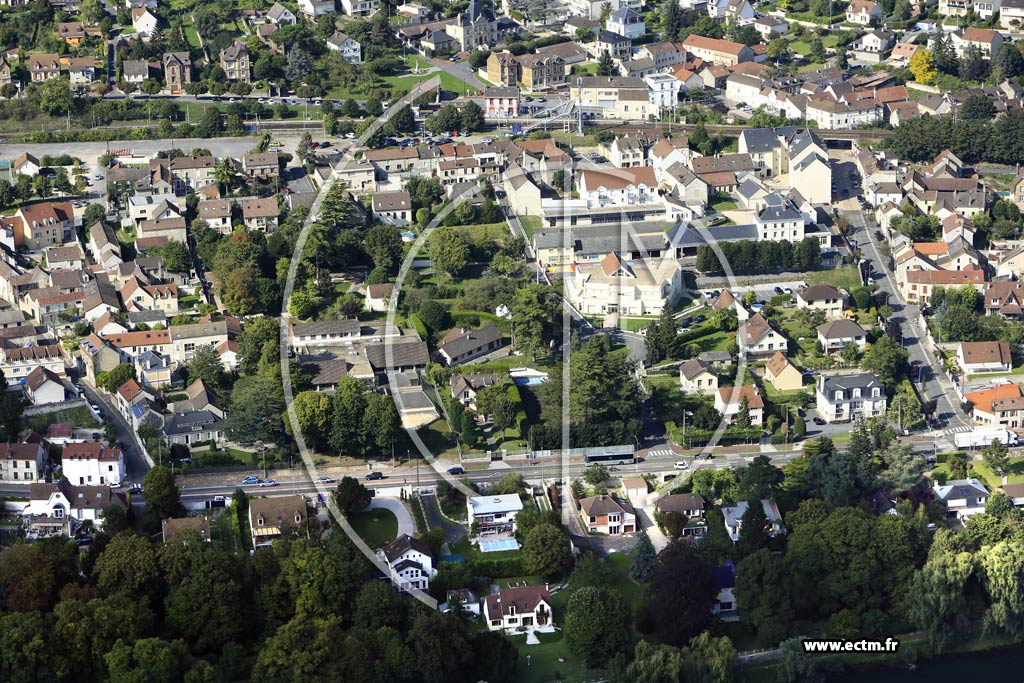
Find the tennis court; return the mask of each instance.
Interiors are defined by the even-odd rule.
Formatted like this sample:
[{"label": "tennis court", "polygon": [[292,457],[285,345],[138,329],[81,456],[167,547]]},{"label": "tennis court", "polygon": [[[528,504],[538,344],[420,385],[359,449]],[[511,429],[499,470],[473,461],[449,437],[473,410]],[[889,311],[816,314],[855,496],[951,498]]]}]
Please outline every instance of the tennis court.
[{"label": "tennis court", "polygon": [[519,545],[515,539],[497,539],[495,540],[480,540],[479,545],[480,551],[484,553],[506,551],[519,549]]}]

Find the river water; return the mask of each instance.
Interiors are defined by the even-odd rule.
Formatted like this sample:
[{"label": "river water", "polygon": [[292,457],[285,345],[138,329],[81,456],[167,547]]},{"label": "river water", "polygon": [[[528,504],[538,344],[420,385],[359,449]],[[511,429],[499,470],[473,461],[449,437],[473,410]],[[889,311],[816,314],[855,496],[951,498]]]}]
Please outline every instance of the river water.
[{"label": "river water", "polygon": [[827,683],[963,683],[967,681],[979,683],[1024,683],[1024,649],[1008,650],[1010,651],[920,660],[915,671],[892,669],[879,669],[853,673],[830,675],[827,679]]}]

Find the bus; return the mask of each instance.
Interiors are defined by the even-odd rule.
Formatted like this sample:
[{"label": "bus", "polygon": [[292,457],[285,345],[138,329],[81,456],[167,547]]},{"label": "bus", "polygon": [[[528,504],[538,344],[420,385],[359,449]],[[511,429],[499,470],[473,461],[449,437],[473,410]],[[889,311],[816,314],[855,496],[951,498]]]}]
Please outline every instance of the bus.
[{"label": "bus", "polygon": [[584,458],[585,466],[600,465],[626,465],[636,463],[635,450],[632,446],[623,446],[621,447],[609,447],[585,449]]}]

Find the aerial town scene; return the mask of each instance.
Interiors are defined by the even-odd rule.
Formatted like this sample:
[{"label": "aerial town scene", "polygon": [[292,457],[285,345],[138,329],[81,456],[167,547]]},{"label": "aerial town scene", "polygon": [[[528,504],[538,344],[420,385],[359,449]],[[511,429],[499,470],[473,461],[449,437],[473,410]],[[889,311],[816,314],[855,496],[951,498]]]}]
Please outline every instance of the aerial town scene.
[{"label": "aerial town scene", "polygon": [[1020,683],[1024,662],[1024,82],[1024,0],[215,0],[0,0],[0,681],[151,683],[305,682],[436,683]]}]

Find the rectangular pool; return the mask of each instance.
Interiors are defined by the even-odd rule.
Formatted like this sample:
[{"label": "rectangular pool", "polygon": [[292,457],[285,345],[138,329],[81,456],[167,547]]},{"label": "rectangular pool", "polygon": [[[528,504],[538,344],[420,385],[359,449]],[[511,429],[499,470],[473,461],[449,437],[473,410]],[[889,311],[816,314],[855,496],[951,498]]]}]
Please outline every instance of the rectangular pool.
[{"label": "rectangular pool", "polygon": [[490,552],[495,552],[511,550],[516,550],[520,547],[515,539],[500,539],[496,540],[483,540],[479,541],[479,545],[481,552],[485,553]]}]

